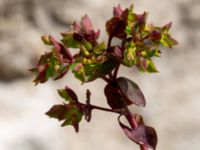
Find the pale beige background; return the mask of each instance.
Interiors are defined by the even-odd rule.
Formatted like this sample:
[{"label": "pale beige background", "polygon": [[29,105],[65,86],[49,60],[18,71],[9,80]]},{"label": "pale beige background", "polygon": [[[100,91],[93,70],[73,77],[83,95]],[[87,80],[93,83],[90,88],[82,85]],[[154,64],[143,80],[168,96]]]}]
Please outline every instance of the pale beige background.
[{"label": "pale beige background", "polygon": [[[0,150],[123,150],[140,150],[134,143],[127,139],[121,130],[117,122],[115,114],[111,114],[95,111],[91,123],[83,121],[80,126],[80,133],[77,135],[71,127],[61,128],[58,122],[45,116],[44,112],[50,108],[53,104],[60,103],[61,100],[56,93],[56,89],[68,85],[74,88],[81,100],[85,100],[84,94],[86,89],[90,88],[92,92],[92,102],[96,104],[105,105],[105,101],[102,90],[104,86],[99,79],[91,84],[85,84],[82,88],[78,81],[73,81],[74,77],[70,74],[63,79],[55,83],[51,81],[46,84],[34,87],[32,83],[33,77],[28,73],[27,69],[33,65],[40,54],[47,50],[40,41],[40,36],[44,34],[51,34],[59,39],[59,32],[65,31],[73,20],[79,20],[80,16],[86,13],[91,17],[96,28],[104,29],[104,21],[110,17],[112,13],[112,6],[120,3],[124,6],[128,6],[134,1],[128,0],[38,0],[0,0],[0,105]],[[134,70],[121,68],[120,74],[128,77],[136,81],[140,86],[144,93],[147,100],[147,108],[132,108],[133,110],[142,113],[147,124],[155,127],[157,131],[159,139],[158,146],[158,150],[185,150],[189,149],[196,150],[200,150],[200,49],[200,0],[135,0],[135,10],[138,14],[144,11],[149,11],[149,23],[154,23],[158,25],[163,25],[173,20],[172,35],[179,41],[179,45],[172,50],[163,49],[163,56],[155,61],[160,72],[159,74],[141,74]],[[106,35],[101,35],[101,40],[107,40]]]}]

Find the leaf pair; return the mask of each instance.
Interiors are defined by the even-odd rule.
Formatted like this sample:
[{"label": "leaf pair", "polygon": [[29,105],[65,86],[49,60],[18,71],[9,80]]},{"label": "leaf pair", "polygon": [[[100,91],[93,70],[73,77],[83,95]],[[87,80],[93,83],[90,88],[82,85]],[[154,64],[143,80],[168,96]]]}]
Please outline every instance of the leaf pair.
[{"label": "leaf pair", "polygon": [[[138,144],[144,147],[149,148],[154,150],[156,149],[157,141],[157,135],[155,129],[151,127],[144,125],[144,124],[141,120],[142,119],[140,115],[139,117],[140,117],[140,122],[136,122],[137,124],[138,125],[133,128],[131,128],[122,123],[120,119],[121,115],[120,117],[119,115],[118,120],[120,126],[123,130],[125,134],[129,139]],[[137,115],[133,116],[132,116],[135,121]]]},{"label": "leaf pair", "polygon": [[133,104],[144,107],[146,103],[145,98],[142,92],[136,83],[132,81],[131,80],[124,77],[118,77],[120,78],[116,79],[116,83],[111,84],[107,84],[105,87],[104,92],[107,99],[107,102],[109,106],[113,109],[126,109],[127,105]]}]

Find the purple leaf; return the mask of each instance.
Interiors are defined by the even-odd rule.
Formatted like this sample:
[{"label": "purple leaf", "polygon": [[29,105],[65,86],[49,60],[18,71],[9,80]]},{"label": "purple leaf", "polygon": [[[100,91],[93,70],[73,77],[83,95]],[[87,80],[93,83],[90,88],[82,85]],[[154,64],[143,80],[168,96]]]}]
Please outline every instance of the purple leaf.
[{"label": "purple leaf", "polygon": [[136,83],[132,81],[131,80],[124,77],[121,77],[117,79],[117,83],[119,87],[119,88],[124,95],[130,103],[133,103],[139,106],[143,106],[144,107],[146,103],[145,100],[145,98],[142,92]]},{"label": "purple leaf", "polygon": [[60,96],[66,100],[72,102],[70,103],[75,103],[73,102],[77,103],[78,102],[78,98],[76,94],[72,89],[67,86],[66,85],[65,89],[58,89],[58,92]]},{"label": "purple leaf", "polygon": [[65,89],[68,94],[71,98],[77,102],[78,102],[78,98],[76,94],[72,89],[67,86],[66,85]]},{"label": "purple leaf", "polygon": [[162,27],[163,30],[168,32],[172,25],[172,22],[171,22],[167,24]]},{"label": "purple leaf", "polygon": [[123,52],[122,48],[121,48],[118,46],[117,45],[114,49],[113,54],[117,59],[121,60],[123,56]]},{"label": "purple leaf", "polygon": [[143,125],[144,124],[141,124],[137,126],[133,129],[132,129],[125,125],[120,121],[120,116],[118,119],[120,125],[124,132],[126,136],[134,142],[147,148],[150,148],[155,150],[156,149],[157,141],[157,135],[155,129],[151,127]]},{"label": "purple leaf", "polygon": [[35,70],[38,74],[36,78],[35,78],[33,82],[35,82],[36,86],[38,83],[43,83],[47,81],[48,79],[47,71],[48,67],[48,64],[42,64],[44,65],[39,65],[36,67],[32,69],[29,70],[34,72]]},{"label": "purple leaf", "polygon": [[76,38],[74,39],[80,42],[82,41],[82,37],[84,37],[87,41],[92,42],[97,40],[100,34],[100,30],[99,30],[95,32],[92,25],[90,18],[86,15],[84,16],[83,16],[80,23],[78,23],[74,22],[73,24],[73,28],[75,32],[74,34],[75,34],[74,38]]},{"label": "purple leaf", "polygon": [[74,32],[79,32],[81,30],[81,26],[80,23],[74,22],[72,25],[74,30],[76,31]]},{"label": "purple leaf", "polygon": [[118,17],[114,17],[112,18],[108,21],[106,23],[106,27],[107,31],[109,34],[109,36],[113,37],[117,37],[121,39],[124,39],[126,36],[125,30],[126,26],[126,22],[122,19]]},{"label": "purple leaf", "polygon": [[65,105],[59,104],[61,105],[55,105],[47,112],[45,114],[52,118],[55,118],[59,120],[60,121],[65,119],[66,110],[67,110]]},{"label": "purple leaf", "polygon": [[108,83],[105,87],[104,92],[107,99],[107,102],[109,106],[113,109],[121,109],[125,107],[125,102],[122,96],[118,90],[118,89],[114,87],[109,84]]},{"label": "purple leaf", "polygon": [[87,15],[86,15],[82,17],[81,24],[83,29],[87,32],[91,31],[92,29],[93,31],[93,27],[91,21]]},{"label": "purple leaf", "polygon": [[57,53],[57,55],[62,62],[62,58],[63,59],[70,62],[71,63],[73,63],[73,58],[70,51],[69,50],[69,49],[64,46],[60,43],[55,40],[51,35],[50,37],[50,41],[52,42]]},{"label": "purple leaf", "polygon": [[123,11],[120,4],[117,5],[117,6],[113,8],[113,13],[114,17],[120,17]]}]

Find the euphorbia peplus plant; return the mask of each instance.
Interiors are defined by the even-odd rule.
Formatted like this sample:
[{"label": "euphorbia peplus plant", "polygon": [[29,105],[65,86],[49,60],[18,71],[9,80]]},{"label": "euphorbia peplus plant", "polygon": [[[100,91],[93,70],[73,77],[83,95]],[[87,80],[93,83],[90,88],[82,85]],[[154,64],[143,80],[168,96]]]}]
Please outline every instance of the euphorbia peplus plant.
[{"label": "euphorbia peplus plant", "polygon": [[[86,103],[80,102],[75,92],[71,88],[67,86],[63,89],[58,89],[58,93],[64,100],[63,104],[54,105],[46,114],[50,117],[55,118],[62,122],[62,126],[72,125],[78,133],[79,129],[79,123],[84,116],[88,122],[91,120],[92,112],[95,109],[119,114],[118,115],[118,122],[127,137],[139,145],[141,150],[156,149],[157,141],[157,135],[155,129],[145,125],[141,115],[131,113],[128,106],[134,104],[138,106],[144,107],[146,103],[144,95],[137,84],[131,80],[125,77],[118,77],[118,72],[120,65],[122,65],[130,68],[135,67],[140,71],[143,72],[153,73],[158,72],[152,60],[153,57],[159,57],[161,53],[159,49],[161,45],[170,48],[178,43],[170,36],[169,32],[172,22],[162,27],[158,27],[151,24],[146,24],[147,13],[137,14],[133,12],[133,5],[123,10],[119,4],[118,6],[113,8],[113,17],[106,22],[106,28],[108,35],[108,42],[99,42],[98,39],[100,31],[95,31],[90,20],[87,15],[83,16],[80,23],[74,22],[70,30],[61,34],[63,39],[59,42],[51,36],[47,35],[42,37],[44,43],[52,47],[51,51],[42,55],[37,64],[31,71],[35,73],[36,77],[34,81],[36,84],[46,82],[50,77],[56,80],[61,78],[70,70],[72,71],[75,77],[83,83],[91,82],[98,78],[102,79],[107,83],[104,89],[104,92],[110,109],[92,105],[90,102],[90,97],[91,93],[87,89],[86,96]],[[117,44],[112,44],[112,38],[117,38],[121,41]],[[72,55],[69,48],[78,49],[78,53]],[[125,125],[120,119],[122,117],[126,118],[129,124],[130,125]]]}]

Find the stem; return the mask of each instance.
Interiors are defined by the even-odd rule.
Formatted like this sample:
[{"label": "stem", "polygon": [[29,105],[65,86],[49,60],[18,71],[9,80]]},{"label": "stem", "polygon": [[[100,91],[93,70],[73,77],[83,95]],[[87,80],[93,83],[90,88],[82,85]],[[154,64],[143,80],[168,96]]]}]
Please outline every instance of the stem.
[{"label": "stem", "polygon": [[109,77],[109,79],[113,80],[113,76],[111,71],[108,75]]},{"label": "stem", "polygon": [[107,49],[111,46],[111,42],[113,37],[111,36],[109,36],[108,40]]},{"label": "stem", "polygon": [[102,77],[102,78],[105,82],[110,83],[111,83],[111,80],[105,76]]},{"label": "stem", "polygon": [[90,105],[91,109],[96,109],[104,111],[116,113],[121,114],[121,112],[119,111],[106,108],[93,105]]},{"label": "stem", "polygon": [[[126,110],[128,114],[126,117],[128,121],[132,128],[133,129],[138,126],[138,124],[134,117],[130,117],[132,116],[130,110],[129,111],[128,107],[126,107]],[[144,146],[145,145],[140,145],[140,150],[147,150],[149,149]]]},{"label": "stem", "polygon": [[118,72],[120,65],[120,63],[118,63],[116,69],[114,71],[114,75],[113,76],[115,80],[117,77]]},{"label": "stem", "polygon": [[140,149],[143,150],[148,150],[148,148],[147,148],[142,145],[140,145]]},{"label": "stem", "polygon": [[101,107],[94,105],[89,104],[89,105],[81,103],[79,103],[82,107],[86,107],[86,106],[90,108],[91,110],[94,109],[100,110],[103,111],[111,112],[121,114],[121,111],[114,110],[102,107]]},{"label": "stem", "polygon": [[[107,49],[109,49],[110,48],[113,36],[109,36],[107,45]],[[113,78],[113,76],[111,72],[108,74],[110,79],[112,80]]]}]

